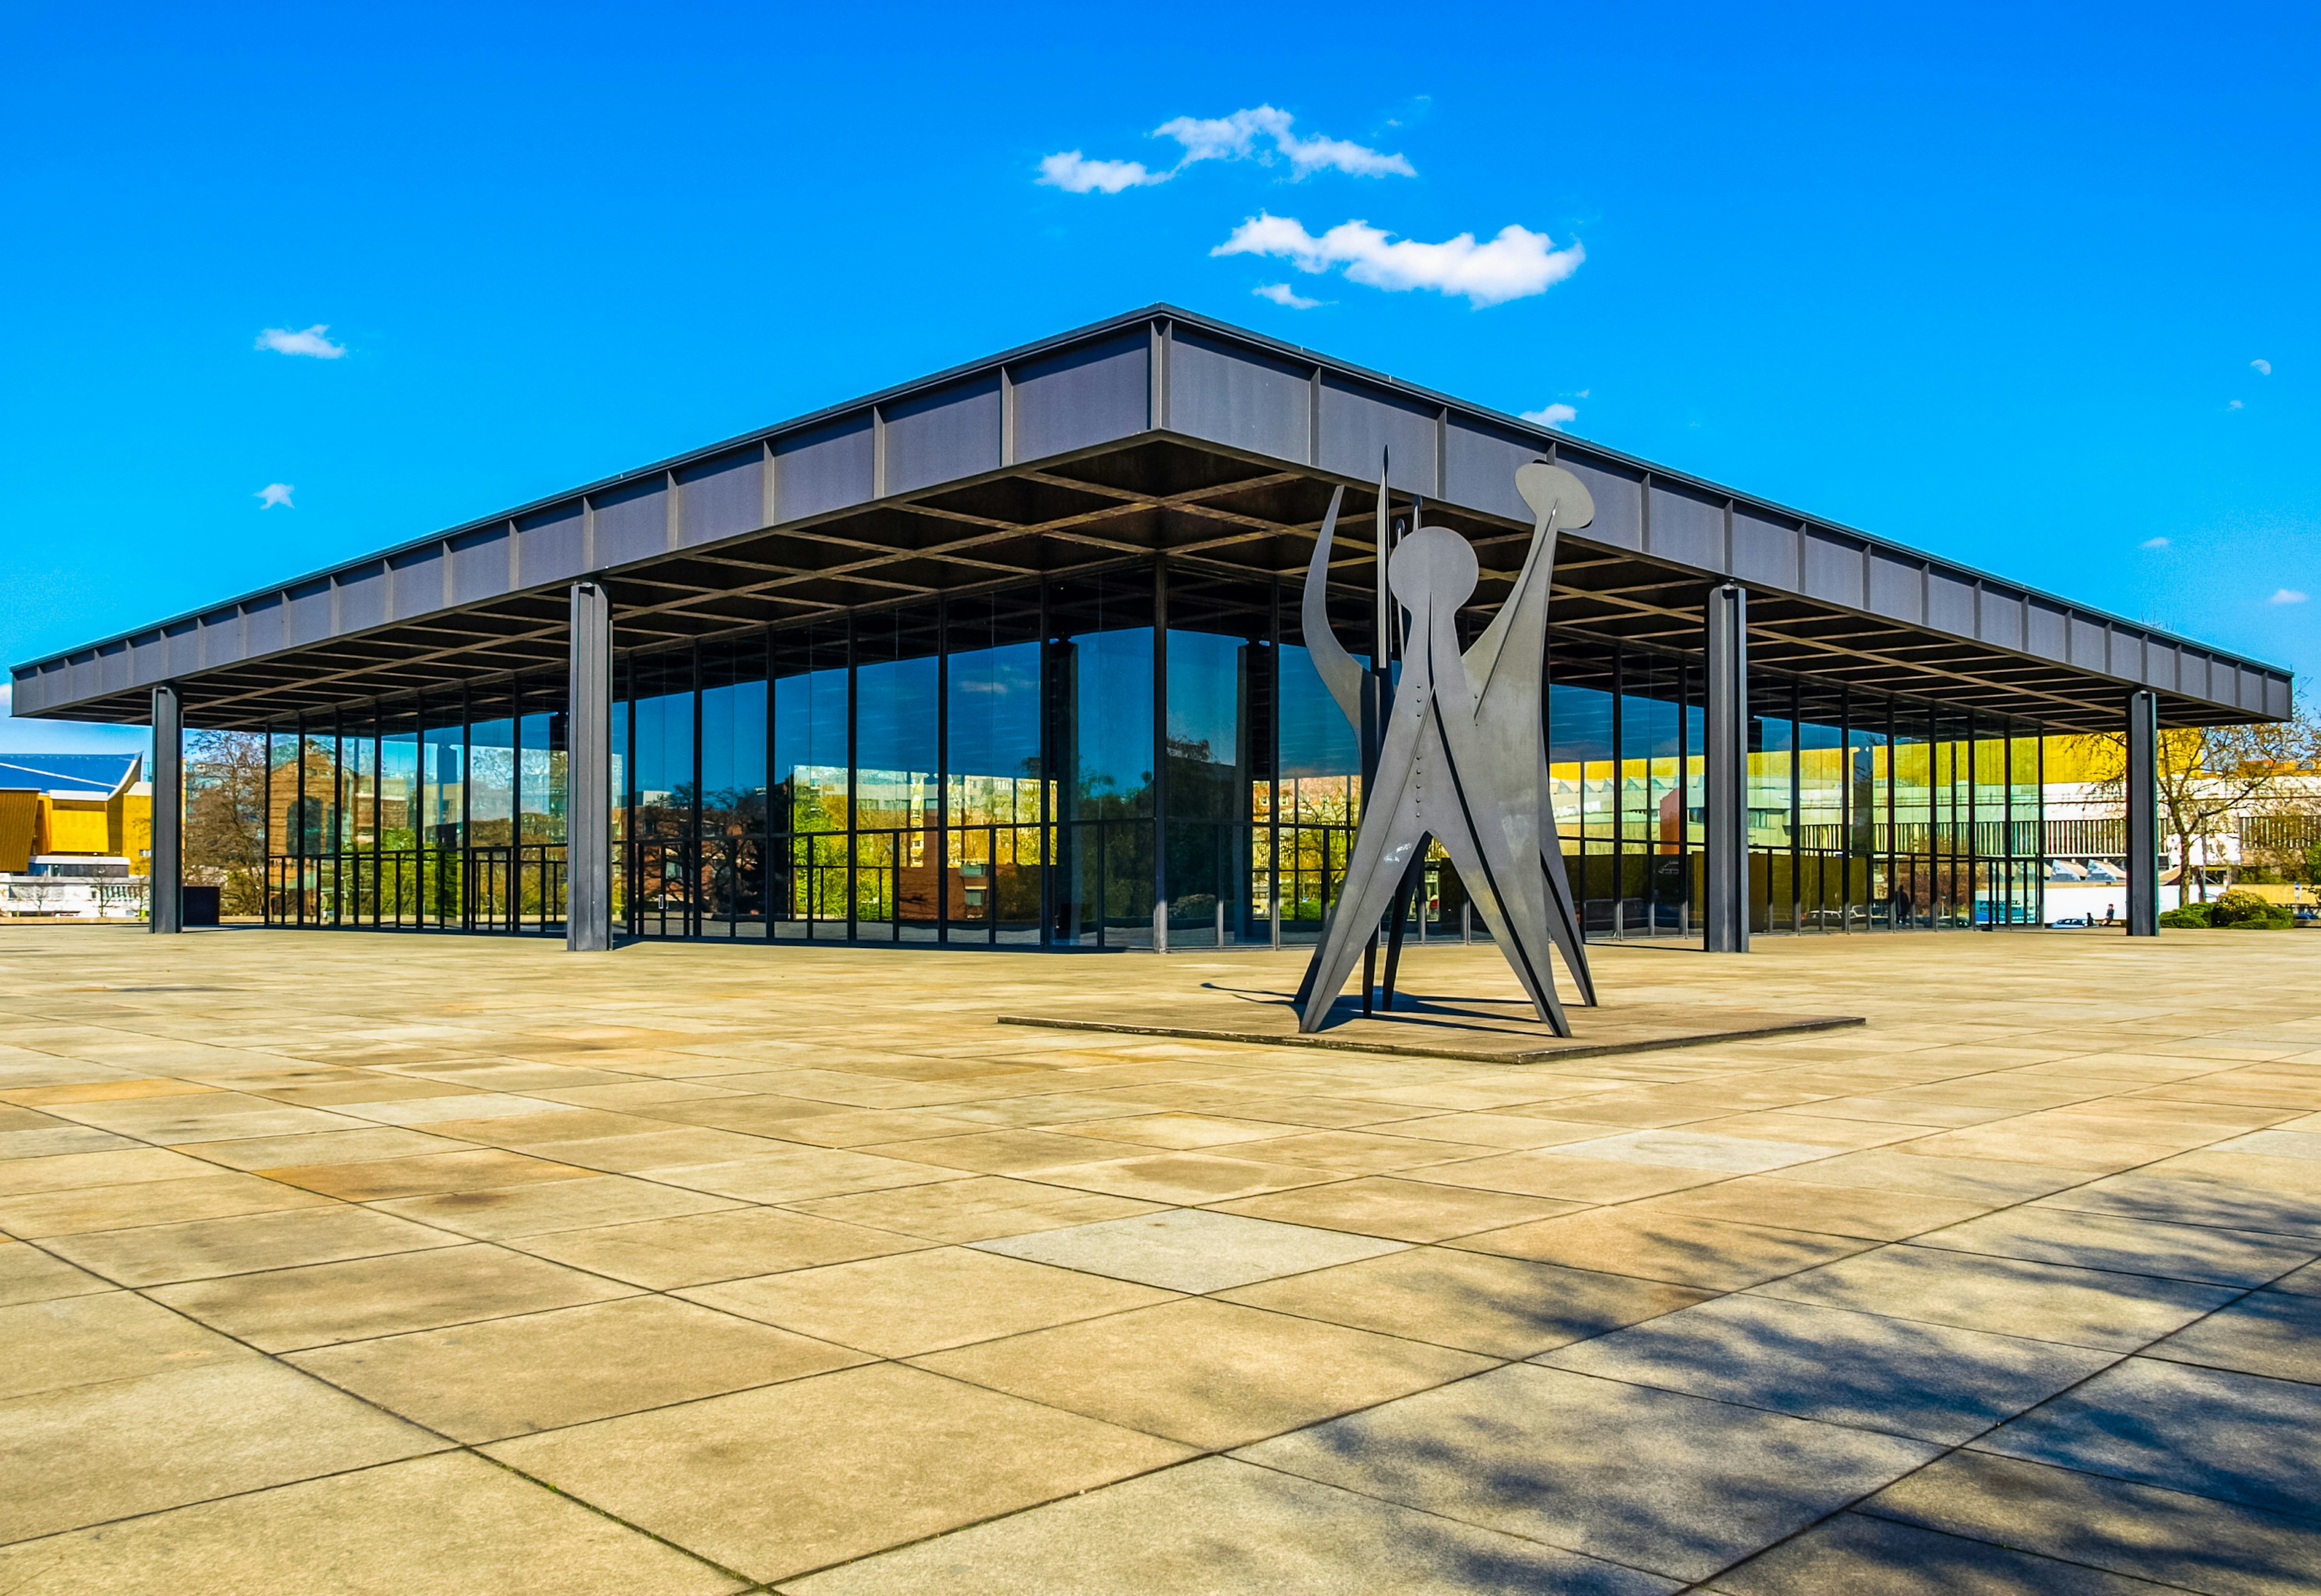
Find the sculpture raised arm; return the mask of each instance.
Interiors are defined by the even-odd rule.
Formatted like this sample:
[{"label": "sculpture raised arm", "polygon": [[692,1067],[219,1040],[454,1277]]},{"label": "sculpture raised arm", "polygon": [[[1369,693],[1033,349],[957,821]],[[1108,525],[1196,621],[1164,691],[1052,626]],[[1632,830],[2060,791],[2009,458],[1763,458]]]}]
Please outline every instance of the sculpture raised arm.
[{"label": "sculpture raised arm", "polygon": [[[1576,475],[1544,461],[1532,461],[1516,470],[1516,488],[1534,514],[1534,535],[1514,586],[1484,632],[1464,656],[1466,681],[1473,696],[1473,721],[1488,747],[1517,762],[1500,766],[1501,789],[1509,802],[1501,815],[1512,848],[1534,848],[1546,876],[1544,910],[1549,935],[1561,955],[1584,1002],[1593,1005],[1597,1000],[1554,821],[1541,715],[1548,610],[1559,531],[1588,526],[1595,516],[1592,497]],[[1518,749],[1533,749],[1525,772]]]},{"label": "sculpture raised arm", "polygon": [[1335,526],[1345,489],[1335,488],[1322,523],[1306,581],[1300,612],[1305,647],[1319,676],[1351,724],[1360,727],[1363,668],[1338,641],[1331,626],[1327,604],[1328,569]]}]

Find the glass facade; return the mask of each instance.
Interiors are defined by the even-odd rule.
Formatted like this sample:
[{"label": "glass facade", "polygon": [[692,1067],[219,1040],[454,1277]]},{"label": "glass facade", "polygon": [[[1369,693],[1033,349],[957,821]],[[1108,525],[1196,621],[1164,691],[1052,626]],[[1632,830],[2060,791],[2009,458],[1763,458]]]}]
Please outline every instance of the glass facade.
[{"label": "glass facade", "polygon": [[[615,660],[613,767],[615,923],[631,936],[1105,948],[1257,942],[1311,939],[1341,883],[1362,800],[1358,739],[1319,680],[1299,630],[1299,585],[1172,559],[897,605],[622,655]],[[567,741],[561,673],[543,672],[451,688],[278,727],[269,734],[269,919],[276,924],[548,932],[562,926]],[[2041,884],[2041,727],[1760,668],[1749,681],[1746,795],[1752,929],[1821,932],[2037,923]],[[1698,940],[1705,830],[1705,676],[1701,657],[1551,630],[1545,715],[1550,793],[1588,936]],[[1415,935],[1476,934],[1456,873],[1438,857],[1414,911]],[[1330,595],[1336,634],[1367,665],[1369,596],[1352,586]]]}]

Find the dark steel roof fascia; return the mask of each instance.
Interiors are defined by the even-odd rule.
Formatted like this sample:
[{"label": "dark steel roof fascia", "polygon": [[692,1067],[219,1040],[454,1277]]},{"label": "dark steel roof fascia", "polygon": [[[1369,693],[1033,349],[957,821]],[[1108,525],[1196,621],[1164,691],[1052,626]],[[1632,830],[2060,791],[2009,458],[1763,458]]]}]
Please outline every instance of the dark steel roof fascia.
[{"label": "dark steel roof fascia", "polygon": [[[1156,304],[954,367],[545,496],[405,542],[109,637],[11,667],[14,679],[32,678],[51,666],[242,605],[277,598],[296,588],[397,558],[673,472],[754,444],[761,446],[853,413],[886,405],[1131,329],[1165,320],[1362,383],[1558,447],[1572,447],[1611,465],[1798,523],[1800,528],[1827,530],[1957,576],[2046,603],[2088,619],[2293,681],[2291,670],[2142,623],[1759,495],[1755,495],[1578,437],[1168,304]],[[1188,437],[1155,425],[1150,431]]]}]

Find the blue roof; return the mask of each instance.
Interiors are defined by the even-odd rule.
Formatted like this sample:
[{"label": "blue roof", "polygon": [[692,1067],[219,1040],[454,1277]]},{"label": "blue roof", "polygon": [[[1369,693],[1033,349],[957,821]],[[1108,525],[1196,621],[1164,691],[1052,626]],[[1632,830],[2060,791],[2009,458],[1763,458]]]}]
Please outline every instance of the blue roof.
[{"label": "blue roof", "polygon": [[143,757],[139,754],[0,754],[0,788],[36,788],[45,791],[101,791],[110,794],[130,778]]}]

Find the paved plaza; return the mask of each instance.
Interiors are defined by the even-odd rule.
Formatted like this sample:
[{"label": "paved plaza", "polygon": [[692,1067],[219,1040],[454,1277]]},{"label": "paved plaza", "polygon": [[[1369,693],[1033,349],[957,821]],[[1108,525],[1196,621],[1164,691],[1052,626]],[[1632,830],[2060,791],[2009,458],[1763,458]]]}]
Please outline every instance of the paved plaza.
[{"label": "paved plaza", "polygon": [[[1018,1593],[1549,1591],[1758,1593],[2311,1591],[2321,1571],[2321,935],[1999,933],[1764,939],[1748,958],[1606,947],[1598,983],[1634,1000],[1866,1016],[1850,1031],[1520,1066],[1025,1029],[993,1020],[1102,991],[1145,1005],[1215,983],[1294,983],[1296,951],[1093,957],[661,944],[575,957],[542,941],[234,929],[160,939],[124,927],[0,929],[0,1591],[16,1593]],[[1434,945],[1410,952],[1409,990],[1513,996],[1495,950]]]}]

